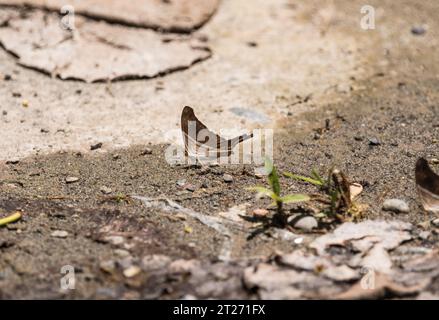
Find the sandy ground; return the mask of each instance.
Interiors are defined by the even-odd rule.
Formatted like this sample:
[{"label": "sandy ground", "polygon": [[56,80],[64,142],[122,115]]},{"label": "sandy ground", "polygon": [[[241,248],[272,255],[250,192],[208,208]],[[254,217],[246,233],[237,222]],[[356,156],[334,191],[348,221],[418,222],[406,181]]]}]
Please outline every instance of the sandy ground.
[{"label": "sandy ground", "polygon": [[[255,175],[251,165],[203,168],[168,165],[164,158],[166,132],[177,130],[182,106],[193,105],[200,118],[216,131],[225,124],[243,129],[275,127],[274,161],[280,169],[306,174],[314,167],[323,172],[334,165],[365,187],[359,202],[369,205],[363,219],[399,219],[415,224],[417,232],[428,230],[430,237],[415,242],[426,248],[437,248],[438,231],[428,222],[436,217],[421,210],[414,187],[414,164],[420,155],[430,160],[438,157],[439,121],[438,88],[439,80],[437,23],[438,5],[431,1],[421,2],[371,1],[377,8],[377,30],[365,31],[359,27],[361,1],[337,1],[317,7],[317,0],[295,5],[285,1],[223,1],[214,18],[197,33],[208,35],[213,57],[188,69],[157,79],[96,84],[57,80],[15,65],[14,58],[0,51],[0,74],[12,74],[12,81],[0,81],[0,137],[0,217],[15,210],[24,212],[21,221],[0,229],[0,297],[5,298],[217,298],[257,298],[257,294],[241,284],[243,269],[279,251],[287,252],[299,245],[292,243],[291,238],[304,237],[303,246],[329,228],[312,233],[297,232],[286,239],[273,230],[249,238],[250,232],[247,228],[231,228],[230,249],[225,248],[224,235],[191,216],[172,214],[162,207],[148,207],[134,196],[171,199],[186,207],[214,218],[234,206],[246,204],[244,211],[250,214],[254,209],[267,206],[267,201],[257,200],[245,187],[266,183]],[[200,277],[187,277],[178,272],[148,272],[143,259],[153,254],[165,255],[175,262],[174,268],[188,268],[189,263],[202,263],[209,272]],[[399,198],[408,201],[411,211],[407,214],[394,214],[380,210],[385,198]],[[76,269],[76,290],[60,291],[60,268],[70,264]],[[287,192],[307,192],[311,189],[302,183],[282,179],[282,187]],[[237,116],[230,108],[249,108],[260,116]],[[131,278],[122,272],[133,266],[141,266],[143,271]],[[418,36],[411,32],[412,27],[426,25],[426,34]],[[64,238],[54,237],[52,233],[60,230],[69,232]],[[90,145],[103,142],[102,149],[90,152]],[[426,290],[437,295],[437,280]],[[200,283],[217,283],[223,281],[215,290]],[[369,139],[378,139],[381,144],[371,147]],[[224,182],[224,174],[231,174],[233,182]],[[66,177],[78,177],[79,181],[66,183]],[[30,101],[28,109],[21,106],[23,98]],[[21,98],[14,97],[12,92],[20,92]],[[226,249],[227,259],[220,259]]]}]

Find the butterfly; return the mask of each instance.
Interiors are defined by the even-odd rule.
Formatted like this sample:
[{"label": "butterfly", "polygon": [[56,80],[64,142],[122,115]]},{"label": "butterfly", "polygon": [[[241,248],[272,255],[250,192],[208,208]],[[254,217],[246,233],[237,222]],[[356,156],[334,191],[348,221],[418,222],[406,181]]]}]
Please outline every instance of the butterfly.
[{"label": "butterfly", "polygon": [[181,119],[181,126],[185,148],[185,156],[191,156],[201,160],[207,159],[208,160],[213,160],[222,157],[227,157],[231,155],[235,146],[253,137],[253,134],[246,134],[238,136],[232,139],[227,140],[212,132],[197,118],[192,108],[188,106],[185,106],[182,112]]},{"label": "butterfly", "polygon": [[422,202],[423,206],[426,211],[439,212],[439,176],[429,167],[428,163],[424,158],[420,158],[416,164],[416,168],[415,172],[417,189]]}]

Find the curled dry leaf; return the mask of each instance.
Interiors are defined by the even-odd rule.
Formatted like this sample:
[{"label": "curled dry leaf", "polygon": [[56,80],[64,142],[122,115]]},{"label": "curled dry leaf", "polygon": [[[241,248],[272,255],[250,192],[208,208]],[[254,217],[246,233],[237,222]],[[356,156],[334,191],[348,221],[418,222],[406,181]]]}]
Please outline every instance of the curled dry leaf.
[{"label": "curled dry leaf", "polygon": [[416,179],[417,190],[423,206],[426,211],[436,212],[435,213],[439,212],[439,177],[430,167],[427,162],[424,158],[420,158],[416,164],[416,169],[415,173]]},{"label": "curled dry leaf", "polygon": [[180,32],[189,32],[203,25],[215,12],[219,4],[220,0],[181,0],[175,1],[153,0],[132,0],[128,1],[112,0],[0,0],[0,4],[17,6],[21,6],[25,5],[37,8],[47,9],[59,13],[62,7],[67,6],[71,6],[74,10],[74,14],[81,14],[96,19],[100,19],[127,25],[171,31]]}]

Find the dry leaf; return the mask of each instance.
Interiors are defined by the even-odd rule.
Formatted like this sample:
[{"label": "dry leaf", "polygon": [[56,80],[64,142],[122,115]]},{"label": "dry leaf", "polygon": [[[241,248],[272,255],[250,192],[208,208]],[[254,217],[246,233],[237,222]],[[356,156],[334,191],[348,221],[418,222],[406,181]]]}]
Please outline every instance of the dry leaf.
[{"label": "dry leaf", "polygon": [[335,229],[333,233],[324,235],[313,241],[310,245],[311,247],[316,249],[319,255],[323,255],[330,246],[343,246],[347,245],[352,241],[364,239],[373,243],[381,243],[385,249],[390,250],[398,246],[399,244],[412,238],[408,231],[412,229],[412,225],[408,223],[400,221],[373,221],[369,220],[359,223],[345,223]]},{"label": "dry leaf", "polygon": [[352,201],[353,200],[362,193],[363,189],[363,186],[361,184],[357,183],[353,183],[349,186],[350,192],[350,196]]},{"label": "dry leaf", "polygon": [[374,277],[369,279],[364,278],[355,284],[348,290],[336,296],[335,299],[357,300],[360,299],[377,299],[395,297],[402,297],[414,295],[420,291],[425,287],[425,283],[419,285],[408,287],[395,283],[392,279],[385,275],[380,273],[374,273],[366,276]]}]

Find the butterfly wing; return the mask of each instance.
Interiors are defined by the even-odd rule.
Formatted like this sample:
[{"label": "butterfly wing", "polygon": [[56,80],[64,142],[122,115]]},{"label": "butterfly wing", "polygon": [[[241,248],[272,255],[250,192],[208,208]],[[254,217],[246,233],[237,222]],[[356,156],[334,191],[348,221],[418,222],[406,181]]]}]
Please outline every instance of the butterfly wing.
[{"label": "butterfly wing", "polygon": [[230,156],[232,150],[237,144],[253,137],[253,134],[240,136],[233,139],[227,140],[209,130],[206,125],[201,122],[196,116],[192,108],[188,106],[185,106],[182,112],[181,121],[181,125],[185,147],[185,156],[189,155],[199,157],[217,158],[219,157]]},{"label": "butterfly wing", "polygon": [[433,212],[439,212],[439,176],[429,167],[428,163],[425,159],[421,158],[416,162],[416,173],[415,171],[417,189],[422,203],[425,210]]}]

